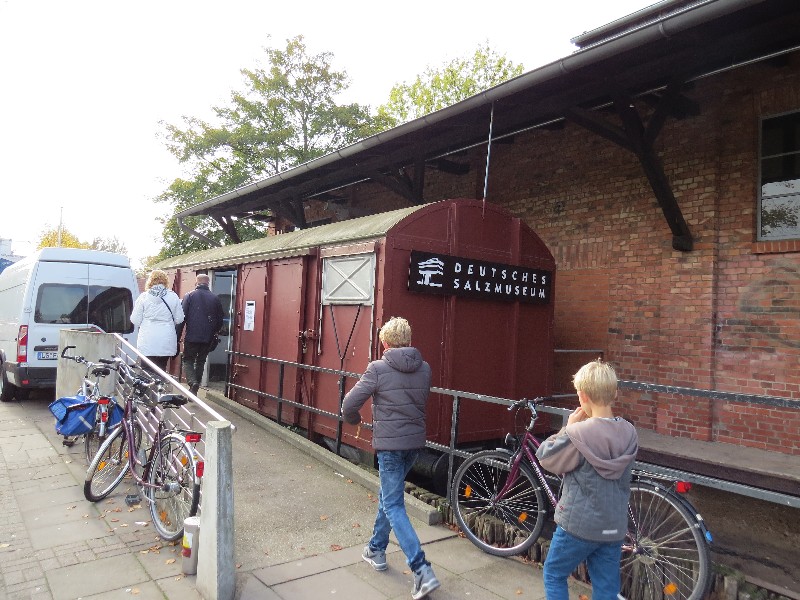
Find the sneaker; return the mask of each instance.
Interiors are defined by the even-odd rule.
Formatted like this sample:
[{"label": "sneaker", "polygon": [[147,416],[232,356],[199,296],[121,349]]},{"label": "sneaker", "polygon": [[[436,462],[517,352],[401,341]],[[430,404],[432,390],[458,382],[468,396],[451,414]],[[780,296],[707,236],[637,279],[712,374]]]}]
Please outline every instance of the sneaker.
[{"label": "sneaker", "polygon": [[431,592],[440,587],[440,582],[436,577],[430,565],[424,565],[420,570],[414,573],[414,583],[412,591],[412,597],[414,600],[418,600],[425,597]]},{"label": "sneaker", "polygon": [[362,558],[368,563],[377,571],[383,571],[387,569],[387,565],[386,556],[384,551],[372,551],[368,545],[366,545],[362,554]]}]

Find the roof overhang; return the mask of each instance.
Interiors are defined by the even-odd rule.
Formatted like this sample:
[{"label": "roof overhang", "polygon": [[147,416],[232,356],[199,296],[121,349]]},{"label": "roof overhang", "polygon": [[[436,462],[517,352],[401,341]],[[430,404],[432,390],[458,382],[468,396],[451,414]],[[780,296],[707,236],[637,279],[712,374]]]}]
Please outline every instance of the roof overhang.
[{"label": "roof overhang", "polygon": [[667,86],[680,87],[695,80],[758,61],[772,60],[800,48],[800,6],[796,0],[668,0],[574,39],[585,46],[571,55],[541,67],[442,110],[371,137],[320,158],[198,204],[175,214],[180,219],[194,215],[210,215],[218,220],[244,217],[257,210],[285,211],[288,206],[306,200],[367,180],[377,180],[410,165],[433,162],[464,149],[487,143],[490,117],[494,141],[560,121],[570,114],[574,116],[614,104],[622,95],[627,98],[662,95]]}]

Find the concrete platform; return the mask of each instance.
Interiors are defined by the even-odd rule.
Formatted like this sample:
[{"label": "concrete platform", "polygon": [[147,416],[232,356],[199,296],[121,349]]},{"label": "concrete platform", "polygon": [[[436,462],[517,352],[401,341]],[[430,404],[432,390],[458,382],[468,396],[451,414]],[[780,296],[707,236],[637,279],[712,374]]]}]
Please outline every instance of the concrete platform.
[{"label": "concrete platform", "polygon": [[[146,506],[127,507],[123,499],[133,488],[126,480],[107,499],[95,505],[83,499],[82,488],[86,465],[82,444],[66,449],[55,432],[45,396],[0,405],[0,598],[47,600],[129,598],[183,600],[199,599],[194,576],[181,575],[180,545],[164,543],[154,532]],[[378,574],[359,556],[370,535],[376,509],[377,478],[269,422],[245,419],[219,403],[214,407],[237,426],[234,441],[235,544],[237,581],[236,600],[269,599],[300,600],[342,595],[367,599],[410,599],[412,576],[398,547],[391,545],[388,570]],[[432,524],[439,516],[426,505],[410,497],[408,510],[443,587],[428,596],[433,600],[463,598],[544,600],[540,567],[514,559],[504,559],[485,554],[445,526]],[[575,600],[591,591],[576,581],[570,595]]]}]

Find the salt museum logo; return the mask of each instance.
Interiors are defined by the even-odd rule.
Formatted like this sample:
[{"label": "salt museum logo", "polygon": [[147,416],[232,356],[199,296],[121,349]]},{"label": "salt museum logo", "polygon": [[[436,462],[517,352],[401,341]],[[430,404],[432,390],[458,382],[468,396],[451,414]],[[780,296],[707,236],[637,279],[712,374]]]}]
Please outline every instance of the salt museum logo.
[{"label": "salt museum logo", "polygon": [[409,271],[408,290],[417,292],[460,296],[491,300],[517,301],[540,304],[550,303],[552,271],[489,262],[417,251],[412,251]]}]

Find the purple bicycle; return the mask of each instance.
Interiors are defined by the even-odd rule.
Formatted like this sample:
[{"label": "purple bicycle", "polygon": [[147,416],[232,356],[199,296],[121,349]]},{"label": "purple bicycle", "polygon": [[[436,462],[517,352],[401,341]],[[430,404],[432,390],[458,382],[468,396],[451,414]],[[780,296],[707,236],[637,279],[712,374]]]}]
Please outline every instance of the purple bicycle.
[{"label": "purple bicycle", "polygon": [[[506,447],[478,452],[465,459],[453,477],[451,503],[458,524],[466,537],[485,552],[500,556],[518,555],[529,549],[539,537],[547,519],[555,508],[560,480],[542,469],[536,457],[539,442],[532,433],[537,417],[537,407],[548,398],[518,400],[508,408],[517,412],[523,407],[531,411],[531,419],[520,439],[511,433],[506,436]],[[701,517],[687,499],[677,492],[686,485],[635,469],[632,479],[629,506],[629,528],[623,547],[621,569],[622,595],[631,600],[699,600],[704,597],[711,580],[711,566],[708,546],[711,536]]]}]

